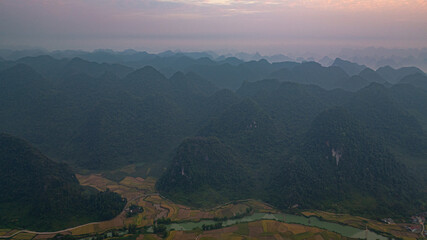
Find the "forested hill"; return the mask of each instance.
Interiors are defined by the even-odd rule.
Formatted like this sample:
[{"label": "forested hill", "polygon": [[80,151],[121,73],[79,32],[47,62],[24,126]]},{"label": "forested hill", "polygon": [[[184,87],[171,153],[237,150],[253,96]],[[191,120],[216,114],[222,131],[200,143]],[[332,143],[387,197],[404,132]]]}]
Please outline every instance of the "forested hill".
[{"label": "forested hill", "polygon": [[[241,98],[252,98],[263,111],[269,110],[271,119],[283,117],[283,122],[274,122],[277,131],[286,133],[285,139],[303,132],[302,126],[308,126],[312,118],[320,111],[329,106],[346,101],[346,97],[353,94],[342,90],[346,89],[354,91],[368,85],[372,82],[378,82],[387,86],[396,81],[394,73],[402,77],[401,84],[421,86],[425,77],[418,68],[393,69],[389,67],[381,68],[376,71],[366,68],[351,78],[340,66],[346,67],[349,63],[338,60],[332,67],[324,67],[314,62],[302,63],[290,62],[270,63],[264,60],[247,62],[239,61],[215,61],[203,59],[191,59],[183,63],[177,60],[187,56],[168,56],[148,58],[142,64],[163,64],[161,68],[183,69],[183,72],[174,72],[169,78],[153,67],[147,66],[135,70],[130,66],[125,66],[111,62],[102,64],[77,58],[65,59],[56,59],[50,56],[22,57],[15,61],[0,61],[0,124],[0,131],[8,132],[25,139],[34,144],[49,156],[66,161],[75,166],[93,169],[111,169],[133,163],[144,163],[146,167],[151,169],[151,174],[159,176],[163,170],[162,164],[166,164],[173,155],[173,151],[185,137],[196,135],[213,118],[217,118]],[[229,91],[215,92],[224,87],[237,88],[236,93]],[[275,99],[269,97],[269,88],[277,88],[278,91],[274,93]],[[253,82],[264,78],[276,78],[260,84]],[[324,89],[334,89],[334,94],[324,94]],[[417,114],[418,118],[422,119],[424,114]],[[358,70],[362,67],[354,65]],[[297,104],[281,104],[291,102]]]},{"label": "forested hill", "polygon": [[[424,88],[425,74],[417,68],[396,69],[385,67],[374,70],[337,59],[333,66],[323,66],[314,62],[285,62],[271,63],[265,60],[245,62],[234,59],[213,60],[208,58],[190,58],[186,56],[166,55],[154,57],[147,56],[143,62],[121,65],[111,59],[105,63],[90,62],[81,58],[56,59],[51,56],[26,57],[13,61],[0,61],[0,130],[27,140],[49,157],[65,162],[77,170],[108,171],[132,164],[142,177],[149,175],[159,178],[158,190],[174,200],[202,206],[240,198],[258,198],[284,208],[292,204],[309,207],[366,213],[371,211],[368,206],[386,206],[378,214],[404,214],[423,209],[424,196],[413,195],[413,186],[426,190],[427,122],[427,92]],[[327,158],[331,159],[341,152],[342,156],[338,164],[315,166]],[[324,147],[325,136],[339,140],[333,151]],[[329,120],[344,128],[342,132],[327,124]],[[359,186],[355,179],[367,175],[368,180]],[[364,202],[360,206],[351,208],[350,199]],[[355,169],[343,168],[349,162],[354,163]],[[395,203],[404,203],[404,211]],[[215,178],[205,181],[190,179]],[[396,181],[396,187],[388,181]],[[184,174],[180,173],[184,163]]]},{"label": "forested hill", "polygon": [[2,196],[0,200],[0,228],[20,228],[44,231],[57,230],[89,222],[111,219],[121,212],[126,202],[118,194],[111,192],[99,192],[95,189],[82,187],[67,165],[54,162],[24,141],[6,134],[0,134],[0,185]]},{"label": "forested hill", "polygon": [[[232,158],[226,152],[211,154],[205,151],[204,158],[194,159],[192,153],[182,152],[183,144],[178,148],[175,159],[158,183],[158,188],[166,195],[176,200],[195,205],[211,204],[210,199],[216,199],[219,195],[225,200],[248,198],[258,198],[285,209],[297,204],[303,208],[313,208],[346,212],[368,216],[403,216],[425,209],[426,195],[418,190],[426,187],[425,178],[426,163],[424,157],[427,153],[427,137],[417,119],[404,110],[399,99],[393,97],[393,91],[377,84],[373,84],[355,94],[346,95],[339,91],[328,91],[312,86],[265,81],[246,85],[238,92],[253,98],[234,105],[220,117],[211,121],[199,134],[205,137],[214,136],[231,149],[234,154]],[[216,190],[212,196],[207,198],[204,191],[216,186],[197,181],[187,184],[182,183],[196,177],[192,173],[206,172],[205,178],[223,179],[231,186],[239,185],[232,196],[227,191]],[[225,172],[217,171],[224,163],[213,164],[218,155],[228,156],[230,171],[237,172],[238,179],[246,179],[241,183],[231,179]],[[193,170],[184,174],[174,174],[184,167],[182,159],[192,160],[186,163],[185,168]],[[214,165],[208,165],[206,158]],[[421,96],[412,96],[415,100]]]},{"label": "forested hill", "polygon": [[291,155],[283,159],[283,165],[280,172],[272,179],[271,186],[274,203],[285,208],[297,204],[319,209],[331,209],[369,216],[385,216],[389,215],[400,216],[415,212],[422,207],[423,201],[418,201],[420,194],[417,185],[417,180],[403,164],[396,161],[395,157],[387,149],[383,141],[379,135],[372,134],[368,129],[364,127],[359,118],[351,112],[340,107],[327,110],[318,115],[307,132],[300,144]]}]

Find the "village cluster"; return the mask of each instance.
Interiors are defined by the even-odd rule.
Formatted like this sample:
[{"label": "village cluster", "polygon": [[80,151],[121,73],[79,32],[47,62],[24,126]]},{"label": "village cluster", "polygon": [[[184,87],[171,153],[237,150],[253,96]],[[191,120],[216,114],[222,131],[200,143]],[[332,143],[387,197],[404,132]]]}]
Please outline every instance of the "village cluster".
[{"label": "village cluster", "polygon": [[[423,236],[427,236],[427,230],[425,227],[426,222],[427,212],[423,212],[413,216],[411,216],[411,220],[412,224],[407,226],[406,227],[407,230],[414,233],[419,233],[423,235]],[[388,224],[394,224],[394,220],[391,218],[385,218],[380,220]]]}]

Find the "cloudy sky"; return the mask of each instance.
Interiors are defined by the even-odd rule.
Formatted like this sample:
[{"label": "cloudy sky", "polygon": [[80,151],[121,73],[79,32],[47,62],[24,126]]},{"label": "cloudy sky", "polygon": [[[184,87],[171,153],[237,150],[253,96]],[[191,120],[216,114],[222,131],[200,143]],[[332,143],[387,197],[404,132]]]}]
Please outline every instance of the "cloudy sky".
[{"label": "cloudy sky", "polygon": [[168,49],[175,50],[229,50],[259,52],[268,54],[304,51],[321,52],[345,47],[356,48],[371,46],[393,48],[418,48],[427,47],[427,0],[267,0],[261,1],[247,0],[70,0],[0,0],[0,47],[17,48],[40,47],[50,50],[61,49],[79,49],[88,50],[102,48],[121,50],[131,48],[139,50],[159,51]]}]

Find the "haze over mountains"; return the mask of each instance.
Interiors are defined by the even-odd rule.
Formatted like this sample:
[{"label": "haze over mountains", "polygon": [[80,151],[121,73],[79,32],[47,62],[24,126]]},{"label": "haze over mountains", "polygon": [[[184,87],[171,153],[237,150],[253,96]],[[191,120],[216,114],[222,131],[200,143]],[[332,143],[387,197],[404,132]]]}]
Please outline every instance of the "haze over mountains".
[{"label": "haze over mountains", "polygon": [[[26,140],[55,161],[68,163],[74,170],[104,171],[116,169],[131,164],[142,170],[142,177],[153,176],[159,179],[157,187],[162,194],[176,201],[196,206],[210,206],[232,200],[247,198],[260,199],[282,209],[287,209],[297,204],[301,207],[340,211],[369,216],[406,216],[426,209],[427,172],[427,77],[423,71],[415,67],[394,68],[387,66],[373,69],[341,59],[336,59],[331,66],[323,66],[316,62],[270,62],[266,60],[246,61],[235,58],[212,59],[208,56],[167,53],[156,55],[140,52],[110,53],[106,52],[78,53],[64,51],[50,55],[28,56],[13,60],[0,60],[0,131]],[[56,58],[68,54],[72,58]]]},{"label": "haze over mountains", "polygon": [[[195,51],[191,52],[181,51],[173,51],[169,50],[156,54],[143,51],[138,51],[131,49],[120,51],[115,51],[108,49],[99,49],[91,52],[79,50],[62,50],[50,51],[39,49],[20,50],[0,49],[0,58],[11,60],[16,60],[23,57],[32,56],[49,55],[58,59],[78,57],[90,61],[101,63],[119,63],[136,67],[141,67],[141,63],[148,60],[153,60],[157,58],[165,58],[177,56],[185,56],[193,59],[208,58],[215,61],[220,62],[228,59],[227,63],[233,63],[238,64],[244,61],[257,61],[264,59],[270,62],[276,62],[293,61],[297,62],[312,61],[317,61],[323,66],[329,66],[333,64],[335,59],[339,58],[347,60],[362,66],[367,66],[376,69],[383,66],[390,66],[394,68],[399,68],[409,66],[415,66],[427,72],[427,49],[394,49],[369,47],[360,49],[343,49],[339,51],[331,53],[326,56],[308,52],[300,55],[290,54],[275,54],[269,55],[257,53],[235,52]],[[150,65],[155,65],[152,61]]]}]

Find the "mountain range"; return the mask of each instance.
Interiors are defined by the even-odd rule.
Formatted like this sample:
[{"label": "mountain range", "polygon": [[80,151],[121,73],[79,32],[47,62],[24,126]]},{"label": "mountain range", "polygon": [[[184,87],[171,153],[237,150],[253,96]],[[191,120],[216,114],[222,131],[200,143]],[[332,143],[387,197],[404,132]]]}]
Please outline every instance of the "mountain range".
[{"label": "mountain range", "polygon": [[346,212],[370,216],[402,216],[424,210],[426,206],[427,165],[425,161],[427,154],[427,95],[425,73],[416,67],[400,68],[382,67],[376,70],[339,59],[331,66],[325,67],[315,62],[270,62],[263,60],[245,62],[235,58],[228,58],[217,61],[195,54],[198,59],[183,55],[168,53],[157,55],[129,52],[127,58],[135,57],[134,62],[125,64],[113,59],[100,63],[88,61],[81,58],[56,58],[45,55],[0,61],[0,131],[25,139],[56,162],[65,162],[74,170],[109,171],[131,164],[142,170],[141,177],[152,176],[159,178],[157,188],[164,195],[176,201],[202,207],[245,198],[260,199],[284,210],[294,206]]}]

